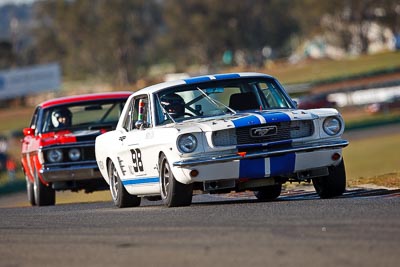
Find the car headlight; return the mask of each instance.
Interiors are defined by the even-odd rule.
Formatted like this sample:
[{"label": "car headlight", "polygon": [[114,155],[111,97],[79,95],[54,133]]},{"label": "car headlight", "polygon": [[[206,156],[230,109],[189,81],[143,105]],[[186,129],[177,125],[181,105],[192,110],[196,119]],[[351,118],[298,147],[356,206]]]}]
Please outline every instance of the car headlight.
[{"label": "car headlight", "polygon": [[197,141],[196,137],[192,134],[184,134],[180,136],[178,140],[178,147],[182,153],[190,153],[194,151],[197,147]]},{"label": "car headlight", "polygon": [[342,127],[341,122],[337,117],[329,117],[325,119],[323,123],[323,128],[325,132],[325,133],[332,136],[338,134],[341,130]]},{"label": "car headlight", "polygon": [[81,153],[79,149],[75,148],[71,149],[70,149],[68,153],[69,159],[72,161],[76,161],[80,159],[81,155]]},{"label": "car headlight", "polygon": [[63,159],[63,154],[61,149],[52,149],[47,152],[47,160],[52,163],[57,163],[62,161]]}]

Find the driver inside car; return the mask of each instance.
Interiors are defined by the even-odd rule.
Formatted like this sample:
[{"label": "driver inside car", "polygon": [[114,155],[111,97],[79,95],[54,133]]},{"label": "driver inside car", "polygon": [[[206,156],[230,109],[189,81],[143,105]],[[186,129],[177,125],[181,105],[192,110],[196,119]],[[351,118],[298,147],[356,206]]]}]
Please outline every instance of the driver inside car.
[{"label": "driver inside car", "polygon": [[71,126],[71,119],[72,115],[70,111],[67,109],[58,109],[52,112],[52,123],[55,129],[56,128],[63,128]]},{"label": "driver inside car", "polygon": [[165,111],[174,119],[181,117],[183,117],[185,113],[185,103],[182,97],[174,93],[166,95],[165,95],[161,97],[161,104]]}]

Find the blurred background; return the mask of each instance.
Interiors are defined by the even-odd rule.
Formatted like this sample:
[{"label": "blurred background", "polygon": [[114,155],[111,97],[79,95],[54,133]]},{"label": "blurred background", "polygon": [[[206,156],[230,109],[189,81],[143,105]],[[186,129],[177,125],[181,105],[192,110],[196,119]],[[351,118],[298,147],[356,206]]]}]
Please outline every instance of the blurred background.
[{"label": "blurred background", "polygon": [[346,166],[349,186],[370,183],[383,186],[400,187],[400,83],[400,0],[340,0],[330,1],[308,0],[188,0],[184,1],[172,0],[0,0],[0,185],[15,183],[25,184],[20,164],[20,141],[23,127],[28,127],[35,105],[46,99],[67,95],[106,91],[127,90],[133,91],[155,83],[188,76],[226,72],[253,71],[266,73],[277,77],[301,108],[335,107],[341,111],[346,121],[346,137],[352,142],[345,150]]}]

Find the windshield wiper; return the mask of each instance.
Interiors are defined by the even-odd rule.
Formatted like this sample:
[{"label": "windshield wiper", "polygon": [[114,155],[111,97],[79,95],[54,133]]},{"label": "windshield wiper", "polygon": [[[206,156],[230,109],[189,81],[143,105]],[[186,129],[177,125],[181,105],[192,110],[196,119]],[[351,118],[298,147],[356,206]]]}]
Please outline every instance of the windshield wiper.
[{"label": "windshield wiper", "polygon": [[223,103],[213,98],[212,98],[204,92],[201,88],[197,87],[195,88],[202,93],[205,97],[219,109],[222,111],[224,111],[219,107],[222,106],[234,114],[236,114],[236,111],[231,108]]}]

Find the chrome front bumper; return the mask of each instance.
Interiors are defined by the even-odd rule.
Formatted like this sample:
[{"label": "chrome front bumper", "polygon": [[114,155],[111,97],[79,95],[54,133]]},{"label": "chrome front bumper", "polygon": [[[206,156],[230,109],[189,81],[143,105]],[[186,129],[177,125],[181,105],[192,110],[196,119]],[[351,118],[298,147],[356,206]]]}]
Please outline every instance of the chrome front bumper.
[{"label": "chrome front bumper", "polygon": [[276,156],[289,153],[304,152],[320,150],[329,149],[334,149],[347,147],[346,146],[350,143],[346,140],[337,140],[333,141],[328,141],[311,144],[301,145],[296,146],[282,149],[267,149],[262,151],[252,152],[248,152],[242,155],[236,154],[225,155],[221,156],[203,157],[197,157],[193,159],[182,160],[173,163],[173,166],[178,167],[189,167],[193,166],[210,164],[226,162],[240,160],[245,159],[264,158]]},{"label": "chrome front bumper", "polygon": [[55,166],[45,166],[39,171],[45,181],[50,182],[68,181],[93,179],[102,178],[101,174],[95,161],[90,163],[68,166],[69,167]]}]

